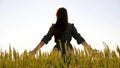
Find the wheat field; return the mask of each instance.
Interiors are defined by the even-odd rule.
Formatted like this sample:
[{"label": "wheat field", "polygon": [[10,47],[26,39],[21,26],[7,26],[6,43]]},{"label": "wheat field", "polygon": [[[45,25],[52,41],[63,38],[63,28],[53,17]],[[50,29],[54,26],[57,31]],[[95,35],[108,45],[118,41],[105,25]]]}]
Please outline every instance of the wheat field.
[{"label": "wheat field", "polygon": [[31,55],[30,56],[29,51],[25,50],[22,54],[18,54],[20,53],[16,51],[15,48],[13,48],[9,47],[9,51],[8,52],[6,51],[0,51],[0,68],[120,68],[120,49],[117,45],[117,47],[115,51],[111,51],[108,46],[109,45],[105,45],[105,47],[103,51],[97,51],[95,52],[87,50],[88,49],[80,50],[74,49],[74,52],[70,53],[71,54],[67,53],[63,56],[65,57],[62,56],[60,52],[56,51],[51,52],[50,54],[46,53],[41,53],[41,52],[40,50],[37,54],[33,55]]}]

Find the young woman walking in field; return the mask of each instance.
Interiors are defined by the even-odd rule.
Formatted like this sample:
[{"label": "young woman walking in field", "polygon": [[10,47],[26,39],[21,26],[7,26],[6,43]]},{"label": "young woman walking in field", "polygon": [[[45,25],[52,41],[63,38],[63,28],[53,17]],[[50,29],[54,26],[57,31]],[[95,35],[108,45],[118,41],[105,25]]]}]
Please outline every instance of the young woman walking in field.
[{"label": "young woman walking in field", "polygon": [[58,9],[56,14],[57,18],[56,23],[51,26],[47,34],[43,37],[41,41],[34,50],[30,51],[30,53],[35,54],[43,45],[48,43],[54,35],[56,46],[55,44],[54,49],[58,50],[59,51],[63,54],[67,53],[66,52],[66,46],[68,50],[68,47],[72,52],[73,48],[70,42],[71,42],[72,37],[75,38],[78,44],[82,44],[85,48],[92,49],[87,43],[83,37],[78,33],[76,28],[75,28],[74,24],[70,24],[68,21],[68,17],[67,10],[63,7],[62,7]]}]

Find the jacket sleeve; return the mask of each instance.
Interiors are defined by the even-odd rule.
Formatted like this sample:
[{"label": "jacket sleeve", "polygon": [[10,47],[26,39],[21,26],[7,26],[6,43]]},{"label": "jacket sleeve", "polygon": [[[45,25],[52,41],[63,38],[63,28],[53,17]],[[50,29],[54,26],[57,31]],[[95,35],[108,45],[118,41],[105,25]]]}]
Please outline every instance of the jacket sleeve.
[{"label": "jacket sleeve", "polygon": [[41,41],[45,42],[46,45],[51,39],[54,33],[53,32],[53,24],[49,29],[48,33],[43,37]]},{"label": "jacket sleeve", "polygon": [[80,44],[85,41],[83,37],[78,33],[76,28],[75,27],[73,23],[72,25],[72,34],[73,38],[77,41],[78,44]]}]

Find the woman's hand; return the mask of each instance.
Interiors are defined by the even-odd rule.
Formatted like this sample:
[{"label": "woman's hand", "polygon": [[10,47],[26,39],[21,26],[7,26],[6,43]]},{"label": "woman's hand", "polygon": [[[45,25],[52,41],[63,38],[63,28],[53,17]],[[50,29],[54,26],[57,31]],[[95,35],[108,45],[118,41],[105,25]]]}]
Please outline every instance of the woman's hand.
[{"label": "woman's hand", "polygon": [[29,55],[35,55],[37,53],[33,50],[29,52]]},{"label": "woman's hand", "polygon": [[35,55],[36,53],[45,43],[41,41],[36,47],[36,48],[28,53],[31,55]]},{"label": "woman's hand", "polygon": [[91,55],[96,55],[98,51],[99,50],[93,49],[92,49],[90,45],[87,45],[89,44],[85,41],[83,42],[82,43],[82,44],[87,51],[91,53],[93,54]]}]

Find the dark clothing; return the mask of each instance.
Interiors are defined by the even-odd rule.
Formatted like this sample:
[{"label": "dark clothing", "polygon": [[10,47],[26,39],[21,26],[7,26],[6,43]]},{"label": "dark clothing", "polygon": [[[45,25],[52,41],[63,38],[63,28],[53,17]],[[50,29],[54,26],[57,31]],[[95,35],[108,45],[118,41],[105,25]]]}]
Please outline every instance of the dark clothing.
[{"label": "dark clothing", "polygon": [[[65,47],[67,47],[71,49],[73,49],[73,48],[70,42],[71,42],[72,37],[76,39],[77,43],[80,44],[86,40],[82,39],[84,38],[82,37],[81,36],[77,31],[74,25],[75,24],[72,24],[68,23],[66,29],[63,33],[62,37],[57,40],[55,40],[56,44],[54,48],[58,48],[56,49],[61,50],[60,44],[61,42],[62,47],[62,51],[66,50],[65,49]],[[54,34],[54,28],[53,30],[54,23],[50,28],[47,34],[43,37],[41,41],[45,42],[47,44],[51,39]],[[65,44],[66,44],[66,45],[65,46]]]}]

